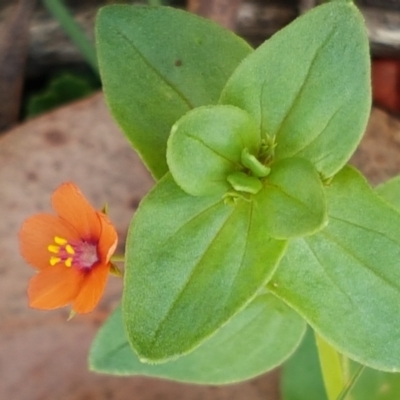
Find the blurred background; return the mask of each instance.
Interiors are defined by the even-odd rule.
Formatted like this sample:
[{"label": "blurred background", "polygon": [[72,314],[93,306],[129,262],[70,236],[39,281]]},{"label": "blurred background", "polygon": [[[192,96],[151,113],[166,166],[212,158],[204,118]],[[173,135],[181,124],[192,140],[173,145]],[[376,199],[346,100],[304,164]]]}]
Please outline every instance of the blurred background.
[{"label": "blurred background", "polygon": [[[122,281],[111,277],[104,298],[95,312],[66,321],[69,310],[44,312],[28,309],[26,295],[27,282],[34,272],[19,255],[17,234],[23,220],[34,213],[50,210],[50,194],[62,181],[75,181],[94,205],[100,209],[106,201],[110,207],[110,216],[119,231],[119,251],[122,252],[128,224],[143,195],[152,187],[153,181],[111,118],[103,99],[94,44],[94,22],[97,11],[103,5],[116,3],[166,5],[182,8],[209,18],[234,31],[256,47],[295,18],[323,1],[309,0],[168,0],[129,1],[91,0],[0,0],[0,344],[0,399],[23,400],[104,400],[109,399],[160,400],[165,399],[204,400],[279,400],[279,370],[241,384],[219,387],[187,385],[140,377],[124,378],[101,376],[88,371],[87,354],[92,339],[101,324],[120,301]],[[400,0],[357,0],[357,4],[365,17],[371,46],[373,95],[374,105],[365,137],[352,161],[366,174],[373,185],[400,173]]]},{"label": "blurred background", "polygon": [[[97,66],[94,45],[94,22],[97,11],[101,6],[114,3],[149,4],[155,5],[160,4],[183,8],[212,19],[234,31],[255,47],[299,15],[322,1],[314,0],[153,0],[143,1],[91,0],[1,0],[0,7],[0,131],[4,131],[19,122],[49,110],[63,103],[87,96],[101,87]],[[374,66],[373,70],[374,98],[376,103],[394,114],[400,113],[400,0],[356,0],[366,20],[370,39]]]}]

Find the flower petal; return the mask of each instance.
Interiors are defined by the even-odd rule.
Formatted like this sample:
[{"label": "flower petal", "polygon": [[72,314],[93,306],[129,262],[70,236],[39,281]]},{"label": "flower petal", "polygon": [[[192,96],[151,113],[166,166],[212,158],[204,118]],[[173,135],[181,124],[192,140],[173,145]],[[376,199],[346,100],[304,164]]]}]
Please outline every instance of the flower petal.
[{"label": "flower petal", "polygon": [[25,220],[19,233],[20,247],[21,253],[27,262],[33,266],[40,269],[48,267],[51,254],[48,250],[48,246],[54,244],[54,240],[55,236],[61,237],[66,239],[69,241],[77,240],[79,237],[77,232],[68,224],[59,218],[50,214],[46,214],[37,214]]},{"label": "flower petal", "polygon": [[74,300],[82,286],[85,277],[80,271],[74,268],[68,268],[62,265],[56,265],[42,270],[30,280],[28,289],[29,305],[34,308],[49,310],[65,306],[69,304]]},{"label": "flower petal", "polygon": [[108,276],[109,270],[109,264],[99,264],[95,266],[91,270],[84,275],[84,280],[79,292],[72,306],[73,310],[78,313],[86,313],[91,312],[98,303],[101,297],[104,292]]},{"label": "flower petal", "polygon": [[107,264],[115,251],[117,245],[118,239],[117,233],[114,226],[112,224],[109,219],[106,215],[102,213],[98,213],[98,216],[101,223],[101,234],[100,239],[98,245],[98,251],[99,257],[102,263]]},{"label": "flower petal", "polygon": [[101,225],[96,211],[86,199],[78,188],[72,183],[68,182],[63,184],[53,193],[52,200],[52,205],[57,214],[63,219],[69,223],[79,232],[81,239],[88,241],[98,241],[101,233]]}]

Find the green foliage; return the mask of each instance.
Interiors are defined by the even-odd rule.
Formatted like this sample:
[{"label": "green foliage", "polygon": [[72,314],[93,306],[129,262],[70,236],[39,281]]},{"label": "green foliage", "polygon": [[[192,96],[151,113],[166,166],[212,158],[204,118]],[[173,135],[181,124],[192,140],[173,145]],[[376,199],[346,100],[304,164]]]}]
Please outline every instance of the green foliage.
[{"label": "green foliage", "polygon": [[400,211],[400,176],[397,176],[384,183],[380,185],[376,188],[376,192],[385,200],[394,207]]},{"label": "green foliage", "polygon": [[272,291],[304,316],[313,328],[342,353],[368,366],[388,371],[400,371],[400,338],[392,333],[397,331],[398,322],[395,316],[400,300],[400,213],[387,205],[368,185],[361,175],[353,169],[346,167],[334,179],[326,191],[328,207],[329,223],[327,227],[315,235],[305,238],[293,240],[270,285]]},{"label": "green foliage", "polygon": [[[349,400],[393,400],[400,397],[400,375],[398,374],[390,373],[374,370],[370,368],[365,368],[360,377],[351,391],[351,397],[348,397]],[[350,362],[350,371],[353,373],[360,366],[354,362]]]},{"label": "green foliage", "polygon": [[[158,182],[142,202],[131,223],[126,244],[126,269],[122,311],[115,314],[100,333],[92,352],[92,368],[115,373],[161,376],[184,381],[219,383],[241,380],[267,370],[287,356],[296,344],[304,326],[278,298],[298,313],[333,347],[357,361],[387,371],[400,370],[400,340],[397,336],[396,308],[400,301],[400,212],[373,191],[358,172],[345,166],[360,140],[368,118],[370,99],[368,40],[360,13],[351,2],[335,1],[319,7],[290,24],[254,52],[241,40],[210,22],[174,9],[118,6],[103,8],[96,22],[99,60],[106,98],[114,116]],[[252,348],[262,350],[263,360],[243,361]],[[254,327],[265,318],[265,327],[281,327],[268,332]],[[260,313],[247,325],[243,322],[259,307]],[[276,343],[267,347],[254,332],[265,332],[265,343]],[[277,298],[264,294],[266,286]],[[112,341],[106,340],[114,331],[118,333]],[[395,182],[391,194],[400,192]],[[207,372],[205,366],[212,364],[216,368]],[[284,326],[294,335],[279,331]],[[377,190],[385,197],[387,188]],[[281,338],[284,348],[278,351]]]},{"label": "green foliage", "polygon": [[[283,364],[281,386],[281,390],[282,400],[308,400],[313,399],[326,400],[327,398],[324,392],[324,387],[319,367],[318,355],[312,331],[308,329],[303,341],[291,358]],[[400,374],[384,372],[365,367],[358,378],[350,389],[349,393],[343,400],[392,400],[400,398]],[[347,381],[351,381],[354,376],[359,370],[361,366],[355,362],[347,359],[343,359],[343,368],[346,372],[347,377]]]},{"label": "green foliage", "polygon": [[306,14],[268,40],[242,63],[235,71],[223,91],[220,102],[224,104],[232,104],[249,112],[258,122],[262,132],[276,138],[276,160],[288,157],[302,157],[311,161],[319,172],[328,177],[337,172],[348,160],[358,144],[364,131],[370,108],[370,70],[367,62],[369,49],[362,18],[354,5],[342,3],[334,3],[318,7]]},{"label": "green foliage", "polygon": [[178,120],[172,128],[170,137],[168,141],[167,156],[168,165],[176,183],[186,192],[194,196],[203,195],[222,195],[232,188],[227,179],[229,174],[241,169],[241,158],[243,147],[254,154],[258,154],[261,144],[261,139],[259,128],[248,113],[238,108],[231,106],[208,106],[194,109]]},{"label": "green foliage", "polygon": [[302,342],[293,355],[283,365],[280,385],[282,400],[308,400],[312,399],[327,400],[321,373],[315,339],[312,331],[309,327]]},{"label": "green foliage", "polygon": [[127,256],[123,309],[129,340],[141,359],[156,362],[163,361],[188,352],[212,334],[247,304],[266,283],[272,275],[283,253],[286,243],[269,237],[259,209],[251,202],[241,201],[235,206],[225,205],[220,196],[209,196],[193,197],[182,191],[168,173],[142,202],[132,221],[127,238]]},{"label": "green foliage", "polygon": [[80,26],[71,14],[65,5],[63,0],[42,0],[43,4],[54,17],[67,35],[79,50],[86,61],[91,67],[94,73],[98,74],[98,69],[96,51],[92,42],[88,39]]},{"label": "green foliage", "polygon": [[[281,390],[283,400],[305,400],[314,399],[326,400],[325,392],[319,365],[317,350],[312,332],[309,328],[302,343],[298,348],[295,353],[288,361],[284,363],[282,371]],[[400,397],[400,374],[383,372],[366,367],[361,372],[360,376],[354,383],[350,390],[349,396],[344,397],[344,399],[351,400],[392,400]],[[375,190],[383,199],[400,211],[399,192],[400,194],[400,177],[396,177],[379,186]],[[349,382],[359,370],[360,364],[343,357],[343,370],[346,371],[346,380]]]},{"label": "green foliage", "polygon": [[27,118],[39,115],[56,107],[89,95],[97,88],[90,79],[68,73],[64,73],[52,79],[46,89],[40,93],[31,96],[28,100],[26,108],[26,114]]},{"label": "green foliage", "polygon": [[297,346],[305,331],[305,323],[294,311],[271,294],[264,293],[257,296],[244,310],[240,312],[227,324],[203,344],[191,353],[176,360],[161,364],[153,365],[140,362],[138,358],[129,345],[123,324],[121,308],[118,308],[101,329],[92,346],[90,356],[90,364],[92,369],[99,372],[123,375],[142,375],[158,377],[187,382],[210,384],[219,384],[233,382],[250,378],[271,369],[288,357]]},{"label": "green foliage", "polygon": [[305,159],[299,158],[286,158],[275,163],[272,167],[271,172],[266,179],[264,188],[255,198],[256,206],[261,210],[264,217],[264,223],[270,236],[281,239],[309,235],[323,228],[327,221],[325,197],[322,184],[317,172],[311,163]]},{"label": "green foliage", "polygon": [[166,157],[166,144],[172,125],[185,113],[195,107],[217,103],[220,93],[228,78],[239,63],[252,50],[247,44],[235,35],[211,22],[175,9],[159,7],[135,7],[120,5],[102,8],[98,15],[96,27],[97,47],[101,77],[108,104],[114,117],[129,140],[134,146],[154,176],[159,179],[167,172]]}]

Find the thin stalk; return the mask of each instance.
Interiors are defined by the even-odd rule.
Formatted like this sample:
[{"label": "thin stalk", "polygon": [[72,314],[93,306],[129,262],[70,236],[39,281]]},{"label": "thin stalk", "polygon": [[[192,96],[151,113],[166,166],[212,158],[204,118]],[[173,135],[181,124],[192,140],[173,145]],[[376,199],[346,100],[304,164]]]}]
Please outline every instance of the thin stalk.
[{"label": "thin stalk", "polygon": [[326,392],[329,400],[336,400],[341,393],[345,385],[340,356],[338,352],[315,332],[316,343],[318,351],[321,369]]},{"label": "thin stalk", "polygon": [[346,384],[351,380],[352,376],[350,362],[349,358],[345,356],[341,355],[341,360],[343,379],[345,383],[346,381]]},{"label": "thin stalk", "polygon": [[42,0],[44,5],[49,11],[58,21],[65,32],[77,47],[87,62],[98,76],[99,74],[96,52],[93,44],[86,36],[79,24],[74,19],[70,12],[64,5],[62,0]]},{"label": "thin stalk", "polygon": [[347,396],[351,391],[355,385],[365,368],[365,366],[364,365],[360,365],[346,385],[338,397],[337,400],[345,400]]},{"label": "thin stalk", "polygon": [[111,261],[114,262],[124,262],[125,260],[125,255],[123,254],[119,255],[118,253],[117,255],[113,255],[111,258]]}]

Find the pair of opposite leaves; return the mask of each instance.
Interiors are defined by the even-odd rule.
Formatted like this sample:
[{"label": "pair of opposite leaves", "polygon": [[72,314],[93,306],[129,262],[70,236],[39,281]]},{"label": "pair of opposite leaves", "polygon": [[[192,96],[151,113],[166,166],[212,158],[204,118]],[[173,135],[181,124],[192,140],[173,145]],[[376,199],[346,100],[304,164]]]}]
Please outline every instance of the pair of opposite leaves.
[{"label": "pair of opposite leaves", "polygon": [[[184,191],[193,196],[206,195],[230,196],[233,188],[233,196],[243,193],[253,193],[243,197],[255,202],[255,206],[263,211],[266,231],[272,238],[285,239],[314,234],[327,224],[326,203],[321,178],[330,177],[344,165],[358,144],[364,129],[370,104],[368,55],[366,38],[362,22],[353,4],[332,4],[315,10],[304,18],[300,18],[285,31],[277,35],[245,60],[228,80],[219,99],[220,105],[194,109],[181,118],[172,128],[167,147],[167,162],[174,180]],[[268,145],[271,156],[267,161],[268,173],[256,176],[254,169],[243,163],[244,152],[259,161],[260,168],[264,167],[263,147]],[[286,46],[293,54],[277,56]],[[351,44],[342,44],[351,37]]]}]

